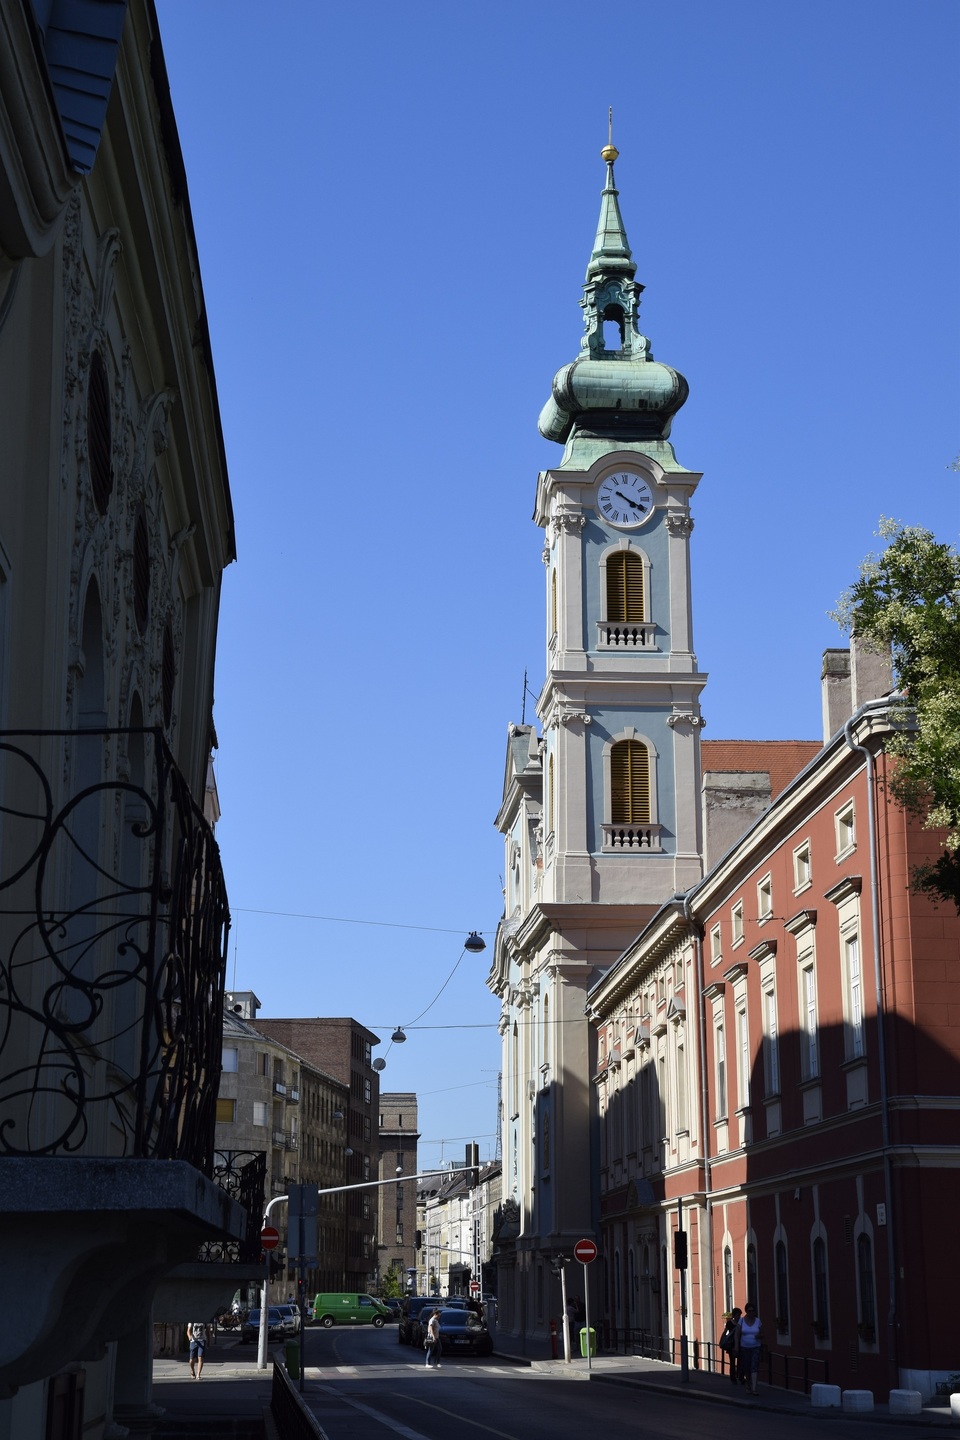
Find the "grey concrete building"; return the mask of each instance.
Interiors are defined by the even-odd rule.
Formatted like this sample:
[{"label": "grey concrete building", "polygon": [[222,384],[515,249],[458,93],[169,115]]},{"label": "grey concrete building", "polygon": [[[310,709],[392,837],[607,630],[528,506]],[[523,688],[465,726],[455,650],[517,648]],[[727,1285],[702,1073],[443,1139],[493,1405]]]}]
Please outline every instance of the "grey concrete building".
[{"label": "grey concrete building", "polygon": [[[223,1062],[217,1106],[217,1177],[238,1184],[255,1170],[262,1174],[265,1200],[288,1193],[292,1184],[312,1184],[322,1191],[344,1185],[347,1164],[346,1143],[349,1088],[258,1029],[254,1023],[260,1002],[252,992],[228,992],[225,998]],[[317,1265],[309,1267],[304,1276],[304,1294],[308,1299],[319,1290],[347,1289],[346,1197],[342,1194],[319,1196]],[[300,1278],[287,1239],[287,1206],[278,1206],[270,1218],[284,1237],[273,1258],[272,1300],[294,1292]]]}]

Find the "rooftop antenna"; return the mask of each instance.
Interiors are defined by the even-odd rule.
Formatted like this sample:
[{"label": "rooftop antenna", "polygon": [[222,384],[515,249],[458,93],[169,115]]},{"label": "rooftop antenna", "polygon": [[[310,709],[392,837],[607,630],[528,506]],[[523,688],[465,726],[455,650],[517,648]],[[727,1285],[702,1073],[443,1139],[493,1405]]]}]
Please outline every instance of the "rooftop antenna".
[{"label": "rooftop antenna", "polygon": [[610,106],[608,110],[608,146],[612,146],[612,106]]},{"label": "rooftop antenna", "polygon": [[527,671],[525,668],[524,675],[522,702],[522,715],[521,724],[525,724],[525,708],[527,692]]}]

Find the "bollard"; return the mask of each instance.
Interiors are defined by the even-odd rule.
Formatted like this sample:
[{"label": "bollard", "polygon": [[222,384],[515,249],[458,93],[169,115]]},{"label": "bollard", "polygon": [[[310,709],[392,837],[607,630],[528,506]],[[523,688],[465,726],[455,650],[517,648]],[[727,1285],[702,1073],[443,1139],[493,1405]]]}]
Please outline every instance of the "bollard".
[{"label": "bollard", "polygon": [[917,1390],[901,1389],[893,1389],[889,1391],[888,1404],[890,1414],[922,1414],[922,1392]]}]

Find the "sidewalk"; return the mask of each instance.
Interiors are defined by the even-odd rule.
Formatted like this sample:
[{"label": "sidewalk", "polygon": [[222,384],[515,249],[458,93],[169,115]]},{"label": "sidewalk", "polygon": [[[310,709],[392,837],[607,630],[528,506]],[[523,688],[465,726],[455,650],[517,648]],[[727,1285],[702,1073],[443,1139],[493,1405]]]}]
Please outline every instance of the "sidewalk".
[{"label": "sidewalk", "polygon": [[[562,1360],[526,1359],[498,1348],[496,1357],[525,1363],[536,1373],[562,1379],[608,1383],[671,1395],[683,1400],[704,1402],[781,1414],[836,1416],[843,1414],[846,1419],[857,1419],[857,1415],[836,1409],[813,1410],[808,1396],[799,1391],[789,1391],[760,1382],[757,1397],[750,1397],[742,1386],[733,1386],[728,1376],[690,1368],[688,1382],[683,1382],[679,1366],[635,1356],[603,1354],[593,1357],[589,1370],[587,1360],[578,1356],[568,1364]],[[952,1426],[948,1401],[925,1406],[921,1414],[916,1416],[890,1415],[887,1404],[876,1404],[874,1410],[861,1417],[867,1422],[885,1422],[926,1426]]]}]

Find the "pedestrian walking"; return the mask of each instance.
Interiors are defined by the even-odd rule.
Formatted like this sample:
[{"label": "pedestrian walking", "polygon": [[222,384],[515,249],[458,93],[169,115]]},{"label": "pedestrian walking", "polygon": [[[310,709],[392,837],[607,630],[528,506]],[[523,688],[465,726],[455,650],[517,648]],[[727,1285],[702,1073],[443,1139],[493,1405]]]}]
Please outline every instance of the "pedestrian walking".
[{"label": "pedestrian walking", "polygon": [[201,1378],[204,1361],[205,1350],[208,1338],[208,1328],[205,1322],[190,1322],[187,1327],[187,1333],[189,1345],[189,1363],[191,1374],[197,1379]]},{"label": "pedestrian walking", "polygon": [[738,1383],[737,1327],[743,1313],[739,1307],[735,1307],[724,1315],[725,1325],[718,1342],[721,1352],[726,1355],[729,1363],[729,1379],[735,1387]]},{"label": "pedestrian walking", "polygon": [[436,1307],[433,1311],[428,1322],[425,1341],[426,1353],[425,1367],[438,1369],[440,1365],[441,1344],[440,1339],[440,1308]]},{"label": "pedestrian walking", "polygon": [[758,1374],[763,1340],[763,1326],[754,1305],[748,1301],[744,1308],[743,1314],[737,1325],[737,1350],[741,1374],[751,1395],[757,1395]]}]

